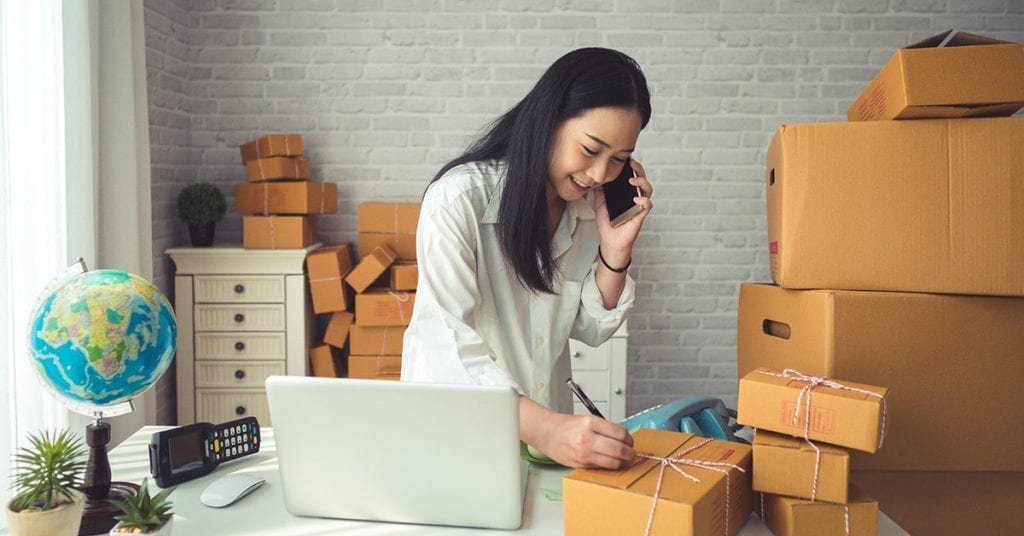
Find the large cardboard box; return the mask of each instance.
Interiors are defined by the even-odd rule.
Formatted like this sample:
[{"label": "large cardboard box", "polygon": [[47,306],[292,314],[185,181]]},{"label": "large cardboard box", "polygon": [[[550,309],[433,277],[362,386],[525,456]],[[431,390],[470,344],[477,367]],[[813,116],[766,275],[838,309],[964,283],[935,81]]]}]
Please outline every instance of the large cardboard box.
[{"label": "large cardboard box", "polygon": [[416,233],[421,203],[397,203],[375,202],[364,202],[359,205],[358,212],[357,231],[362,232],[391,233]]},{"label": "large cardboard box", "polygon": [[310,178],[310,172],[309,161],[303,158],[283,157],[271,157],[247,161],[247,177],[250,182],[257,182],[273,180],[289,179],[306,180]]},{"label": "large cardboard box", "polygon": [[[1024,472],[960,472],[896,471],[866,472],[854,471],[851,476],[854,482],[878,501],[880,509],[909,534],[933,536],[996,535],[1020,534],[1024,515],[1021,511],[1024,500]],[[1000,433],[1003,438],[1011,437]]]},{"label": "large cardboard box", "polygon": [[240,145],[240,150],[243,164],[251,160],[275,156],[301,156],[303,152],[303,144],[301,134],[270,134]]},{"label": "large cardboard box", "polygon": [[388,233],[366,232],[358,232],[357,237],[358,251],[360,256],[364,256],[378,247],[382,245],[386,245],[395,251],[399,261],[412,262],[416,261],[417,257],[416,250],[416,233]]},{"label": "large cardboard box", "polygon": [[846,503],[848,499],[849,473],[849,451],[844,448],[819,442],[814,444],[820,451],[820,462],[814,448],[803,439],[756,429],[753,444],[753,489],[757,491],[838,503]]},{"label": "large cardboard box", "polygon": [[768,238],[772,278],[784,288],[911,291],[945,293],[1024,296],[1024,174],[1024,117],[939,120],[891,121],[783,125],[774,133],[767,159]]},{"label": "large cardboard box", "polygon": [[349,355],[348,378],[391,380],[396,381],[400,379],[401,373],[401,356],[367,356]]},{"label": "large cardboard box", "polygon": [[[653,513],[650,534],[702,535],[709,534],[736,534],[750,515],[753,505],[753,496],[750,483],[751,447],[741,443],[711,440],[681,456],[686,459],[734,465],[743,469],[720,465],[707,468],[677,463],[678,469],[693,477],[696,482],[670,468],[660,471],[661,465],[658,460],[645,459],[622,471],[575,469],[563,478],[564,530],[566,535],[625,534],[642,534]],[[689,434],[646,429],[640,429],[633,434],[635,451],[662,457],[676,456],[704,442],[704,438]],[[655,504],[655,490],[659,488],[660,479],[660,490]]]},{"label": "large cardboard box", "polygon": [[365,326],[409,326],[415,301],[415,292],[380,290],[371,289],[356,296],[355,300],[356,318],[359,324]]},{"label": "large cardboard box", "polygon": [[879,503],[856,486],[851,486],[848,504],[841,504],[797,498],[765,493],[759,495],[759,515],[775,536],[827,535],[874,536],[878,535],[878,519]]},{"label": "large cardboard box", "polygon": [[244,216],[243,221],[243,249],[300,249],[316,243],[316,227],[314,218],[310,216]]},{"label": "large cardboard box", "polygon": [[809,439],[874,453],[878,449],[886,427],[885,387],[856,383],[842,378],[833,380],[842,386],[816,385],[809,380],[780,369],[757,368],[740,378],[737,408],[737,420],[740,424],[790,435],[798,435]]},{"label": "large cardboard box", "polygon": [[307,275],[310,287],[311,297],[314,313],[320,314],[328,312],[343,311],[351,309],[353,305],[353,295],[351,291],[344,283],[343,279],[352,269],[354,260],[353,249],[349,243],[322,247],[309,254],[306,259]]},{"label": "large cardboard box", "polygon": [[416,290],[418,283],[418,265],[415,263],[398,263],[391,266],[390,275],[390,285],[393,290]]},{"label": "large cardboard box", "polygon": [[284,181],[280,182],[235,183],[236,205],[236,212],[243,214],[281,215],[288,214],[334,214],[337,210],[337,186],[334,182]]},{"label": "large cardboard box", "polygon": [[333,312],[324,333],[324,343],[339,349],[343,349],[350,338],[350,334],[354,319],[353,313],[345,311]]},{"label": "large cardboard box", "polygon": [[402,355],[405,326],[367,326],[356,324],[351,327],[349,338],[351,353],[358,355],[371,356]]},{"label": "large cardboard box", "polygon": [[979,456],[979,437],[1024,438],[1024,394],[1020,382],[1024,375],[1024,298],[943,295],[915,293],[819,290],[793,291],[770,285],[744,283],[740,288],[737,321],[737,365],[740,378],[757,367],[795,368],[805,373],[889,386],[885,446],[875,454],[852,453],[852,469],[960,471],[1024,470],[1024,458],[1013,449],[987,449]]},{"label": "large cardboard box", "polygon": [[343,357],[331,345],[320,345],[312,346],[309,351],[310,367],[313,376],[321,377],[336,378],[345,377],[345,365]]},{"label": "large cardboard box", "polygon": [[391,265],[396,261],[397,257],[396,253],[389,247],[385,245],[381,245],[374,249],[370,254],[365,256],[359,262],[345,278],[345,282],[350,286],[358,293],[362,293],[384,274]]},{"label": "large cardboard box", "polygon": [[1009,116],[1024,106],[1024,48],[1017,44],[950,30],[897,51],[850,107],[846,115],[850,121],[991,116]]}]

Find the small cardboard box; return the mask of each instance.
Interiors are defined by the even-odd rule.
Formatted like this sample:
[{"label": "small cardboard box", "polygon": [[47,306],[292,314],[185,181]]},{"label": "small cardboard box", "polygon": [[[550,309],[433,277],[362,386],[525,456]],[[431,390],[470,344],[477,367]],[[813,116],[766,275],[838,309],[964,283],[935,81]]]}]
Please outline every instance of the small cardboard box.
[{"label": "small cardboard box", "polygon": [[1024,471],[1024,458],[1013,449],[991,449],[979,456],[977,438],[993,434],[992,419],[977,416],[998,416],[999,436],[1024,438],[1024,406],[1021,402],[1020,378],[1024,378],[1024,359],[1015,358],[1024,346],[1024,298],[892,292],[865,292],[826,290],[786,290],[773,285],[745,283],[740,286],[736,330],[737,365],[739,378],[758,367],[793,368],[810,375],[841,378],[861,383],[889,386],[888,407],[884,448],[874,454],[851,452],[851,469],[938,471]]},{"label": "small cardboard box", "polygon": [[337,185],[333,182],[285,181],[281,182],[235,183],[236,212],[240,214],[282,215],[287,214],[334,214],[337,210]]},{"label": "small cardboard box", "polygon": [[348,377],[364,379],[399,380],[401,375],[401,356],[367,356],[349,355]]},{"label": "small cardboard box", "polygon": [[[762,430],[756,430],[753,442],[753,490],[763,492],[846,504],[849,481],[849,451],[844,448],[822,443],[815,443],[821,453],[820,464],[816,462],[817,452],[803,439]],[[818,470],[816,487],[814,484],[816,465]]]},{"label": "small cardboard box", "polygon": [[333,347],[340,349],[344,348],[346,343],[350,340],[351,327],[354,321],[354,317],[353,313],[345,311],[339,311],[332,314],[324,335],[324,342]]},{"label": "small cardboard box", "polygon": [[362,293],[387,271],[397,258],[396,253],[389,247],[385,245],[381,245],[376,248],[368,255],[363,258],[351,271],[345,278],[345,282],[349,284],[357,293]]},{"label": "small cardboard box", "polygon": [[415,301],[415,292],[380,290],[371,289],[355,296],[357,322],[363,326],[409,326]]},{"label": "small cardboard box", "polygon": [[375,327],[356,324],[351,327],[349,339],[351,353],[358,355],[373,356],[402,355],[405,326],[385,326]]},{"label": "small cardboard box", "polygon": [[243,249],[300,249],[316,243],[316,227],[314,218],[309,216],[244,216],[243,221]]},{"label": "small cardboard box", "polygon": [[417,258],[416,249],[416,233],[390,233],[358,232],[357,237],[358,251],[360,256],[364,256],[380,245],[386,245],[396,252],[399,261],[411,262],[415,262]]},{"label": "small cardboard box", "polygon": [[947,471],[854,471],[851,476],[854,483],[878,501],[879,508],[903,529],[914,535],[1008,535],[1021,533],[1021,507],[1024,503],[1024,472]]},{"label": "small cardboard box", "polygon": [[878,502],[870,497],[856,486],[851,486],[849,493],[849,504],[843,504],[824,502],[765,493],[759,494],[759,515],[775,536],[824,535],[878,536]]},{"label": "small cardboard box", "polygon": [[421,204],[417,203],[402,203],[362,202],[358,208],[358,214],[357,231],[362,232],[391,233],[416,233]]},{"label": "small cardboard box", "polygon": [[390,277],[390,287],[394,290],[416,290],[418,281],[418,265],[415,263],[399,263],[391,266]]},{"label": "small cardboard box", "polygon": [[740,424],[790,435],[803,437],[807,432],[809,439],[874,453],[877,450],[883,433],[884,398],[889,390],[883,387],[833,379],[846,388],[821,385],[805,390],[810,383],[778,369],[757,368],[740,379],[737,413],[737,420]]},{"label": "small cardboard box", "polygon": [[783,125],[776,132],[767,154],[767,224],[770,268],[774,281],[784,288],[904,291],[958,294],[1024,296],[1024,220],[1018,207],[1024,206],[1024,183],[1019,170],[1024,169],[1024,117],[885,121]]},{"label": "small cardboard box", "polygon": [[309,254],[306,259],[307,275],[309,282],[313,309],[316,314],[329,312],[350,310],[353,305],[353,295],[350,289],[344,284],[343,279],[352,269],[354,260],[353,249],[349,243],[322,247]]},{"label": "small cardboard box", "polygon": [[1024,48],[1018,44],[950,30],[897,51],[847,111],[848,121],[996,116],[1010,116],[1024,106]]},{"label": "small cardboard box", "polygon": [[[668,467],[661,473],[659,460],[645,459],[622,471],[575,469],[563,478],[564,528],[566,535],[619,534],[642,534],[653,513],[652,534],[702,535],[709,534],[736,534],[751,514],[753,503],[750,475],[751,463],[751,447],[741,443],[711,440],[684,455],[686,459],[729,464],[741,467],[743,471],[724,465],[705,468],[682,464],[675,466],[698,480],[694,482]],[[635,451],[663,457],[678,455],[704,442],[704,438],[689,434],[646,429],[640,429],[633,434]],[[661,479],[661,485],[656,505],[654,495]]]},{"label": "small cardboard box", "polygon": [[283,157],[270,157],[252,160],[246,162],[247,170],[247,177],[250,182],[257,182],[288,179],[305,180],[310,179],[310,172],[309,161],[303,158]]},{"label": "small cardboard box", "polygon": [[325,344],[311,347],[309,351],[310,365],[313,376],[335,378],[345,377],[344,361],[335,348]]},{"label": "small cardboard box", "polygon": [[243,164],[251,160],[275,156],[289,156],[295,157],[303,155],[303,147],[302,136],[298,134],[270,134],[241,145],[240,150]]}]

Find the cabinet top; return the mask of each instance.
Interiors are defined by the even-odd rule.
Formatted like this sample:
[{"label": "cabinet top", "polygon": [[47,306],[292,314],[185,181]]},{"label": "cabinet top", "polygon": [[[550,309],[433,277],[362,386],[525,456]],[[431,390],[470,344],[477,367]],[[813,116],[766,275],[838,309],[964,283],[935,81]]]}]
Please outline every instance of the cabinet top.
[{"label": "cabinet top", "polygon": [[240,247],[220,247],[200,248],[182,247],[166,249],[165,253],[169,255],[175,264],[177,274],[303,274],[306,255],[322,246],[319,242],[302,249],[244,249]]}]

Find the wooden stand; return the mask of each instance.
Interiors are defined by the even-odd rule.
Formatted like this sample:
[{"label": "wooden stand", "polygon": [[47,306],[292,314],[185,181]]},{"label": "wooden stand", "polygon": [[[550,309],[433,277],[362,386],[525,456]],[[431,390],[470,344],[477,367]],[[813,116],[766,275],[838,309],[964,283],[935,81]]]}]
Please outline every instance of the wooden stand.
[{"label": "wooden stand", "polygon": [[110,440],[110,425],[97,419],[94,423],[86,426],[86,443],[90,447],[88,464],[86,470],[83,490],[87,497],[79,534],[81,536],[107,533],[118,522],[112,518],[121,511],[107,500],[124,494],[135,495],[139,492],[139,485],[128,482],[111,482],[111,472],[106,446]]}]

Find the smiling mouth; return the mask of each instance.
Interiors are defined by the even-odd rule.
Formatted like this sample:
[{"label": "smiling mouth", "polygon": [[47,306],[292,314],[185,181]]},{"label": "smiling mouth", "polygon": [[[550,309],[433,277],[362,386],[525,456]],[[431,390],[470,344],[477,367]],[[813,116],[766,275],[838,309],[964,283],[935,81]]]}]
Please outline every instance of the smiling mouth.
[{"label": "smiling mouth", "polygon": [[585,185],[581,183],[572,176],[570,174],[570,179],[572,184],[579,190],[584,191],[589,190],[590,186]]}]

